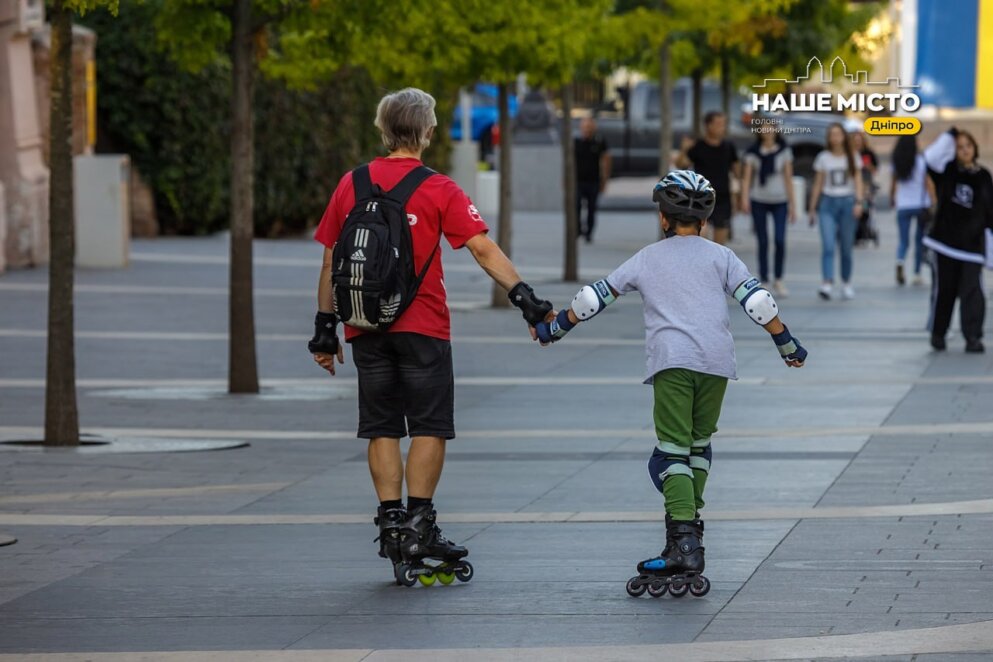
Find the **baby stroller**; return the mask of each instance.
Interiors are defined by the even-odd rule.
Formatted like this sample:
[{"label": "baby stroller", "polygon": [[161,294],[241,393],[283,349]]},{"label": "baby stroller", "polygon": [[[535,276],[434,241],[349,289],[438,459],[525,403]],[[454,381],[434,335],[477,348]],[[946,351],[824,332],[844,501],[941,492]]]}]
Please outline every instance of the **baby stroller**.
[{"label": "baby stroller", "polygon": [[875,226],[873,219],[873,215],[874,201],[878,187],[873,183],[868,186],[868,193],[862,207],[862,213],[858,220],[855,239],[855,246],[865,246],[871,243],[877,248],[879,247],[879,233]]}]

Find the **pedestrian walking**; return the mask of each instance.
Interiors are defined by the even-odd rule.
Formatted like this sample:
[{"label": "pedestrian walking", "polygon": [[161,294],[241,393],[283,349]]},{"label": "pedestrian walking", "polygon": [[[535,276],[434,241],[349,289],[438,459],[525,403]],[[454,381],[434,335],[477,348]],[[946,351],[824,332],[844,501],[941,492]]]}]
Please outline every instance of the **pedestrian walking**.
[{"label": "pedestrian walking", "polygon": [[757,134],[755,142],[746,152],[743,158],[744,167],[742,183],[741,206],[743,213],[751,212],[758,246],[759,277],[763,283],[769,283],[768,247],[769,243],[768,220],[771,215],[773,223],[774,249],[773,291],[784,298],[789,293],[783,280],[786,254],[786,223],[794,224],[796,219],[793,180],[793,152],[778,132],[766,131]]},{"label": "pedestrian walking", "polygon": [[932,281],[932,303],[929,324],[932,347],[939,352],[946,349],[945,341],[956,299],[959,303],[961,329],[966,342],[965,351],[971,353],[984,353],[982,340],[986,301],[982,286],[982,270],[984,263],[992,268],[993,238],[993,182],[989,171],[978,164],[979,151],[977,142],[971,133],[953,128],[938,137],[924,152],[929,174],[935,185],[937,204],[934,224],[923,241],[934,253],[934,273]]},{"label": "pedestrian walking", "polygon": [[824,300],[831,300],[833,290],[835,253],[839,248],[843,299],[852,299],[855,295],[851,282],[853,267],[853,252],[857,219],[862,215],[863,181],[861,175],[861,159],[854,156],[849,137],[841,123],[832,123],[828,129],[826,147],[815,158],[813,166],[815,174],[810,200],[809,215],[811,226],[819,224],[822,247],[822,283],[817,294]]},{"label": "pedestrian walking", "polygon": [[[580,223],[579,233],[588,244],[592,242],[596,221],[598,198],[605,190],[611,171],[611,159],[607,142],[601,135],[596,132],[597,127],[594,118],[584,117],[580,124],[580,133],[574,140],[577,186],[576,192],[577,218]],[[585,223],[582,219],[582,209],[585,202],[586,210]]]},{"label": "pedestrian walking", "polygon": [[923,243],[924,236],[930,221],[930,210],[933,199],[933,183],[927,175],[927,166],[923,155],[918,151],[917,138],[913,135],[905,135],[899,137],[892,153],[893,176],[891,180],[890,195],[891,206],[896,209],[899,238],[896,254],[896,283],[901,286],[906,282],[905,260],[910,246],[911,226],[914,225],[914,241],[913,285],[923,285],[921,270],[925,249]]},{"label": "pedestrian walking", "polygon": [[713,241],[722,245],[727,244],[730,238],[732,214],[731,176],[739,177],[740,173],[740,165],[736,148],[727,138],[727,118],[722,112],[712,111],[704,115],[704,134],[700,139],[684,138],[680,152],[674,161],[677,168],[691,168],[705,178],[710,181],[716,192],[716,201],[714,210],[709,222],[713,229]]},{"label": "pedestrian walking", "polygon": [[[437,524],[433,497],[442,472],[447,440],[454,438],[454,385],[449,312],[444,284],[440,242],[443,237],[453,249],[467,248],[485,272],[504,288],[532,327],[553,311],[550,303],[537,298],[499,247],[487,235],[488,227],[469,198],[452,180],[425,167],[420,160],[436,126],[435,99],[419,89],[407,88],[381,98],[375,121],[389,154],[347,173],[337,185],[314,236],[325,247],[319,283],[315,334],[308,346],[316,362],[334,376],[335,361],[344,362],[336,327],[339,320],[345,323],[345,341],[350,344],[358,376],[359,438],[368,439],[368,464],[379,502],[375,523],[379,531],[380,555],[393,563],[397,584],[434,583],[436,576],[444,583],[472,578],[472,566],[464,560],[469,550],[446,539]],[[409,435],[411,442],[405,465],[398,440]],[[405,509],[401,499],[405,481],[408,497]]]},{"label": "pedestrian walking", "polygon": [[858,219],[856,231],[856,244],[872,242],[875,246],[879,246],[879,235],[873,219],[874,199],[878,188],[876,184],[876,176],[878,169],[878,158],[870,146],[866,134],[860,129],[851,132],[852,148],[856,157],[861,162],[861,171],[863,196],[861,200],[862,204],[862,212]]},{"label": "pedestrian walking", "polygon": [[729,295],[739,302],[747,315],[770,334],[787,366],[801,367],[808,354],[780,319],[778,305],[732,250],[703,238],[701,233],[714,209],[717,195],[709,180],[690,170],[671,171],[656,184],[653,191],[663,232],[674,230],[674,235],[646,246],[605,278],[582,288],[568,307],[561,310],[552,322],[537,324],[538,339],[544,344],[558,342],[581,321],[588,321],[623,294],[638,291],[643,299],[648,364],[645,382],[654,388],[654,420],[657,443],[648,462],[650,478],[665,502],[666,544],[660,554],[637,565],[638,574],[627,582],[627,592],[635,598],[648,591],[654,598],[663,594],[703,596],[709,591],[702,540],[705,525],[699,513],[704,506],[703,494],[712,462],[711,436],[716,432],[728,379],[736,379],[735,355],[726,300]]}]

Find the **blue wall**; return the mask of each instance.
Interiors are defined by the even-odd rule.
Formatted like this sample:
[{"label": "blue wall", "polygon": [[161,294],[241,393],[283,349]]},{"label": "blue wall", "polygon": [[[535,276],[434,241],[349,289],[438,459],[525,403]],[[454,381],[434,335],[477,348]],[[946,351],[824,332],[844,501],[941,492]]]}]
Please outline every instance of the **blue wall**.
[{"label": "blue wall", "polygon": [[954,107],[970,107],[975,105],[977,42],[978,0],[918,0],[918,20],[916,82],[921,86],[917,91],[923,103]]}]

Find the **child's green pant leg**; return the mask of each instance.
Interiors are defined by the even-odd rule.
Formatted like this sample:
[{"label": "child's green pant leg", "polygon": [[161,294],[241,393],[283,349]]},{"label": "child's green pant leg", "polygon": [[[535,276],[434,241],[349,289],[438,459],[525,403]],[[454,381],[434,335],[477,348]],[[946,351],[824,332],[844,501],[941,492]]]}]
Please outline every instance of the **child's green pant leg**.
[{"label": "child's green pant leg", "polygon": [[708,477],[712,460],[711,437],[717,430],[717,426],[727,385],[727,378],[697,373],[697,385],[693,413],[692,445],[689,463],[693,473],[694,491],[696,510],[700,511],[704,506],[703,494]]},{"label": "child's green pant leg", "polygon": [[669,369],[656,374],[653,381],[655,399],[654,414],[658,445],[650,463],[653,480],[664,496],[666,512],[675,520],[692,520],[703,505],[702,496],[710,466],[709,438],[716,430],[727,379],[683,369]]}]

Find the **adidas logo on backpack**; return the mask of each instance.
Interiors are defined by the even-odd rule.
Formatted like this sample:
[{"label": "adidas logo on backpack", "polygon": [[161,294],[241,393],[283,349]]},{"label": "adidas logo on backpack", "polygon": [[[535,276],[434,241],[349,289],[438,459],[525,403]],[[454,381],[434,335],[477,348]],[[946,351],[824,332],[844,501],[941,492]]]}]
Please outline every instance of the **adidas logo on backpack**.
[{"label": "adidas logo on backpack", "polygon": [[340,236],[334,247],[332,280],[337,313],[345,324],[367,331],[385,331],[397,320],[411,303],[438,250],[437,246],[419,272],[415,272],[411,231],[405,208],[406,202],[422,182],[436,172],[422,165],[411,171],[390,191],[385,192],[371,181],[368,164],[353,170],[352,176],[356,203],[345,219]]}]

